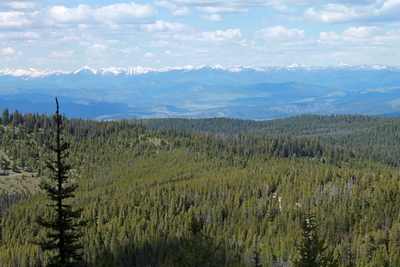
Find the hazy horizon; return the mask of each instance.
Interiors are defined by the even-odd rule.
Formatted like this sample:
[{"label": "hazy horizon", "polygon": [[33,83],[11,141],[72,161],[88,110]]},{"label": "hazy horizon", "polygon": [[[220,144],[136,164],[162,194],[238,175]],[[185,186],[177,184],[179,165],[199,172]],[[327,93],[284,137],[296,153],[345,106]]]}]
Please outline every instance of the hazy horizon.
[{"label": "hazy horizon", "polygon": [[85,66],[95,68],[143,66],[154,69],[169,67],[213,65],[233,66],[286,67],[295,63],[307,66],[320,66],[337,65],[341,63],[361,65],[383,65],[394,66],[399,65],[400,49],[398,45],[400,41],[400,0],[372,1],[323,1],[305,0],[261,1],[257,0],[243,1],[171,0],[142,1],[80,0],[40,0],[36,1],[16,0],[0,2],[0,68],[23,69],[33,68],[72,71]]}]

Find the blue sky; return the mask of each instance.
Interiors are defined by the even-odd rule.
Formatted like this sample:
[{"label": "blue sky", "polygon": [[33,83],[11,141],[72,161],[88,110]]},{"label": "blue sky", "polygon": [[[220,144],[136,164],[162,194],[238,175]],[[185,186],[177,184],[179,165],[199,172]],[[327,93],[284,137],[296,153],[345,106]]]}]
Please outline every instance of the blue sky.
[{"label": "blue sky", "polygon": [[9,68],[29,68],[73,71],[86,65],[95,68],[144,66],[152,68],[211,65],[219,64],[227,66],[288,66],[294,63],[311,66],[342,64],[365,64],[400,65],[400,0],[339,0],[335,1],[313,0],[249,0],[245,1],[177,0],[136,1],[80,0],[61,0],[15,1],[1,0],[0,5],[0,69]]}]

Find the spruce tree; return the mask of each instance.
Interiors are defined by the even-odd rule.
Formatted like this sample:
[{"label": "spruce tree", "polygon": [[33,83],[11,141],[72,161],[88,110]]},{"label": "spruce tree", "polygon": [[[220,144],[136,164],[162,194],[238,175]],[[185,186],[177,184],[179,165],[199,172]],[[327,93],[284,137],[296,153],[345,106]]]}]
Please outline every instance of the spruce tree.
[{"label": "spruce tree", "polygon": [[4,108],[2,112],[2,124],[5,126],[9,124],[10,123],[9,118],[9,112],[8,108]]},{"label": "spruce tree", "polygon": [[78,186],[69,179],[69,172],[71,167],[66,161],[70,144],[64,141],[63,130],[63,117],[59,113],[59,107],[57,97],[56,100],[56,111],[53,117],[55,124],[55,140],[46,145],[52,153],[54,157],[46,162],[46,167],[51,171],[48,179],[42,179],[40,186],[46,193],[51,202],[48,206],[53,211],[51,216],[47,218],[42,217],[38,218],[38,224],[47,229],[46,236],[46,240],[37,242],[44,251],[49,250],[54,252],[50,260],[49,266],[77,266],[82,260],[82,256],[80,252],[82,245],[78,242],[82,234],[79,229],[86,224],[82,221],[78,222],[82,209],[73,209],[71,205],[67,204],[66,200],[74,197],[74,193]]},{"label": "spruce tree", "polygon": [[300,242],[296,246],[297,251],[297,255],[292,262],[292,267],[334,267],[339,266],[338,262],[333,258],[332,254],[327,251],[327,248],[324,244],[323,240],[320,240],[318,236],[318,225],[315,220],[315,214],[311,213],[310,204],[309,205],[308,212],[304,212],[300,218],[301,236]]},{"label": "spruce tree", "polygon": [[258,246],[257,242],[256,242],[253,248],[253,252],[252,265],[254,267],[262,267],[262,263],[260,247]]},{"label": "spruce tree", "polygon": [[213,239],[203,231],[203,224],[193,215],[189,225],[189,235],[182,238],[180,250],[175,256],[174,262],[174,266],[197,267],[201,267],[224,266],[223,259],[219,253],[221,252],[216,244],[215,244]]}]

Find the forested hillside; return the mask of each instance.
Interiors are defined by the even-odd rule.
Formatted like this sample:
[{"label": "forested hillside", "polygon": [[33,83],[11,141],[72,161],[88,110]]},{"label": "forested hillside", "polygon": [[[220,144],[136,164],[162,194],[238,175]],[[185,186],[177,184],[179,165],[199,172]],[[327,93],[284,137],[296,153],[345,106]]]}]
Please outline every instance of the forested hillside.
[{"label": "forested hillside", "polygon": [[[332,116],[308,115],[270,121],[251,121],[228,119],[205,119],[201,120],[179,119],[100,121],[72,119],[66,121],[64,134],[71,147],[68,159],[72,167],[70,176],[79,186],[71,204],[83,208],[82,219],[88,221],[82,240],[84,256],[87,266],[213,266],[295,266],[303,234],[302,217],[311,212],[316,224],[321,253],[333,259],[337,266],[400,266],[400,252],[399,131],[400,119],[350,115]],[[44,144],[52,139],[52,121],[47,115],[11,113],[4,109],[1,117],[0,140],[1,171],[0,178],[0,205],[1,211],[0,266],[45,266],[49,255],[32,243],[45,234],[35,221],[38,217],[48,215],[47,198],[35,185],[48,174],[43,163],[49,152]],[[193,259],[205,259],[195,263]]]}]

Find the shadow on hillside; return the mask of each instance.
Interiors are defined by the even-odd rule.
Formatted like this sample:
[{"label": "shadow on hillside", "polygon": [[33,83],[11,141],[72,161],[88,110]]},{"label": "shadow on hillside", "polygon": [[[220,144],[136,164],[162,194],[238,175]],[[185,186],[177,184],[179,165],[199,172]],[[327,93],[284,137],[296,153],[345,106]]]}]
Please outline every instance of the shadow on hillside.
[{"label": "shadow on hillside", "polygon": [[114,266],[126,267],[130,266],[145,267],[157,266],[164,267],[186,267],[192,263],[198,266],[225,266],[225,262],[226,256],[224,251],[221,246],[217,245],[215,241],[199,230],[197,233],[188,235],[181,239],[175,236],[171,237],[163,236],[155,239],[151,239],[140,242],[134,244],[133,241],[126,238],[122,240],[123,245],[121,244],[110,247],[104,247],[97,253],[94,261],[89,263],[89,266],[109,267]]},{"label": "shadow on hillside", "polygon": [[111,267],[117,266],[124,267],[136,266],[139,267],[162,266],[176,266],[173,262],[174,255],[176,255],[180,250],[180,243],[178,239],[170,240],[160,239],[133,244],[133,241],[125,240],[125,245],[119,244],[112,247],[104,247],[96,253],[95,259],[90,262],[88,266]]}]

